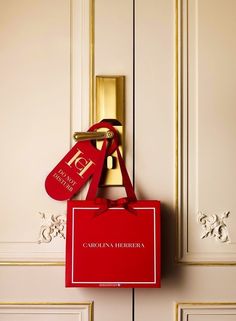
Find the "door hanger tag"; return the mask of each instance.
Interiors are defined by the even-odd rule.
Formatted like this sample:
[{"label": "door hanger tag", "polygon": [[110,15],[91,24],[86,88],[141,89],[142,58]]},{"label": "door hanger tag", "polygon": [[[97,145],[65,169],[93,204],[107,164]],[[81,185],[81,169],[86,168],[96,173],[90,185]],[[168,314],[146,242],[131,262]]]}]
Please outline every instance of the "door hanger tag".
[{"label": "door hanger tag", "polygon": [[[105,139],[103,146],[101,150],[96,149],[90,141],[78,141],[73,147],[55,167],[49,174],[46,179],[45,184],[45,188],[49,196],[56,200],[68,200],[81,189],[81,188],[95,172],[98,166],[103,166],[104,161],[106,154],[107,141]],[[107,152],[110,154],[112,145],[115,149],[116,137],[114,136],[115,140],[109,148]],[[93,131],[95,126],[92,126],[88,131]],[[101,127],[96,124],[96,129]],[[110,130],[110,123],[109,128]]]}]

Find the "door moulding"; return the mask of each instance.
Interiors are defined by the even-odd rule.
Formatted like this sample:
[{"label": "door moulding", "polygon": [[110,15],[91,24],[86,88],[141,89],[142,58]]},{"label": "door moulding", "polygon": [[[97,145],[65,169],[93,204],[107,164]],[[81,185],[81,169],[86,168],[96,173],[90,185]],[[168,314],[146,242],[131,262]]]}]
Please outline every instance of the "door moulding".
[{"label": "door moulding", "polygon": [[[78,315],[79,319],[83,319],[85,321],[93,321],[94,309],[93,302],[0,302],[0,315],[9,315],[13,314],[15,317],[18,313],[20,315],[24,314],[37,315],[43,314],[45,316],[47,313],[51,315],[52,314],[74,315]],[[32,315],[32,321],[34,318]]]},{"label": "door moulding", "polygon": [[[199,103],[199,80],[202,70],[199,66],[200,62],[199,53],[200,49],[199,40],[201,30],[199,26],[202,23],[205,27],[204,20],[200,21],[199,4],[197,0],[176,0],[175,3],[175,197],[176,219],[176,262],[181,264],[200,265],[236,265],[236,242],[230,240],[230,229],[233,218],[233,215],[228,219],[227,224],[221,222],[221,213],[233,213],[232,205],[226,208],[220,203],[211,211],[211,206],[215,205],[212,201],[208,201],[207,205],[210,209],[201,206],[200,201],[203,197],[200,189],[203,185],[204,165],[199,165],[200,161],[205,165],[207,161],[203,157],[202,137],[199,133],[199,127],[206,129],[209,124],[200,123],[203,118],[202,111],[199,106],[206,106]],[[211,238],[209,237],[201,237],[202,227],[197,216],[198,212],[208,213],[207,217],[211,218],[216,214],[220,222],[221,230]],[[230,117],[231,108],[229,110],[227,116]],[[216,195],[210,189],[211,195]],[[203,63],[204,59],[201,59],[202,69]],[[208,178],[211,185],[213,181]],[[206,48],[213,51],[212,47]],[[214,242],[216,238],[220,242]],[[213,234],[218,232],[214,229]],[[226,190],[222,189],[221,194]],[[206,226],[212,229],[213,226]],[[201,119],[199,115],[201,111]],[[200,157],[199,150],[201,151]]]}]

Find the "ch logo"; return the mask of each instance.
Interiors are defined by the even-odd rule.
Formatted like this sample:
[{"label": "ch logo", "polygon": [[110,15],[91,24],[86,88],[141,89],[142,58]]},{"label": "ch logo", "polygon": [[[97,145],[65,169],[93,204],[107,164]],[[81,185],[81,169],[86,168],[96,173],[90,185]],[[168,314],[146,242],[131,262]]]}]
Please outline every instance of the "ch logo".
[{"label": "ch logo", "polygon": [[81,155],[83,155],[83,153],[82,151],[78,149],[78,150],[72,158],[67,162],[65,163],[70,167],[75,166],[75,167],[78,171],[78,175],[82,178],[85,173],[91,166],[95,164],[91,159],[87,159]]}]

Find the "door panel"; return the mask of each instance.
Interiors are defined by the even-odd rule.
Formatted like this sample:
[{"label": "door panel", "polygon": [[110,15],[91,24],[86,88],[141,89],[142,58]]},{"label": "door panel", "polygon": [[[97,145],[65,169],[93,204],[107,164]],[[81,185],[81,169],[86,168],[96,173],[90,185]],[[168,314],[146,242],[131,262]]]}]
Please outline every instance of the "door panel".
[{"label": "door panel", "polygon": [[81,320],[88,321],[91,317],[91,306],[84,304],[75,304],[71,305],[61,304],[55,305],[57,304],[31,304],[33,305],[28,304],[22,305],[24,304],[6,304],[4,305],[0,305],[0,315],[1,321],[12,321],[16,320],[23,321],[29,321],[33,320],[38,321],[44,321],[46,317],[47,321],[76,321]]},{"label": "door panel", "polygon": [[38,244],[41,225],[45,224],[42,215],[61,215],[65,214],[64,204],[52,201],[44,192],[44,182],[45,176],[60,156],[69,148],[70,138],[70,3],[66,1],[17,1],[0,1],[1,27],[1,99],[2,107],[0,111],[1,125],[1,131],[0,142],[2,150],[1,165],[2,170],[1,201],[1,210],[3,222],[0,228],[0,243],[1,261],[6,261],[63,260],[64,239],[58,239],[52,244]]},{"label": "door panel", "polygon": [[205,320],[207,321],[222,320],[227,321],[231,321],[235,320],[235,304],[229,304],[225,303],[217,304],[219,303],[211,304],[203,304],[197,303],[193,305],[193,304],[180,303],[177,308],[177,320],[180,321],[184,320],[199,321]]},{"label": "door panel", "polygon": [[182,260],[189,261],[235,262],[235,238],[234,233],[236,222],[234,214],[236,205],[234,194],[236,177],[233,170],[236,159],[236,149],[234,139],[236,133],[234,120],[236,116],[235,101],[235,70],[236,42],[233,35],[236,29],[235,17],[236,5],[235,1],[216,1],[202,1],[183,1],[180,7],[180,21],[179,36],[181,41],[179,49],[180,56],[179,85],[179,97],[182,101],[182,113],[179,109],[180,122],[179,141],[180,145],[179,176],[180,180],[179,191],[179,205],[180,211],[179,215],[180,229],[179,234],[181,234],[179,254]]}]

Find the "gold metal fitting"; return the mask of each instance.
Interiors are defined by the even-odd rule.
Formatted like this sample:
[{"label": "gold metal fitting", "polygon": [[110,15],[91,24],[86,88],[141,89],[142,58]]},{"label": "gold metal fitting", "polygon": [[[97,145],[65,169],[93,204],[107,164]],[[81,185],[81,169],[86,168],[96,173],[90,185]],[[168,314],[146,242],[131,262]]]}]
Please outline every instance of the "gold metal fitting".
[{"label": "gold metal fitting", "polygon": [[73,136],[73,137],[75,140],[76,141],[95,140],[98,140],[109,139],[113,138],[114,134],[112,131],[100,132],[96,131],[98,132],[75,132]]}]

